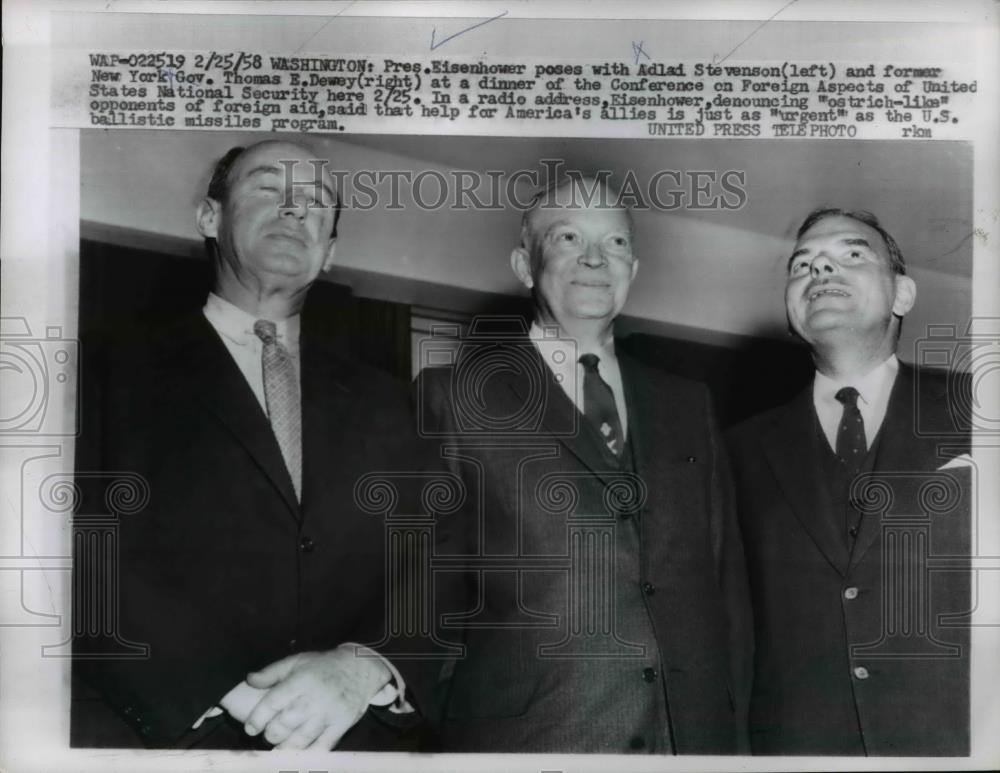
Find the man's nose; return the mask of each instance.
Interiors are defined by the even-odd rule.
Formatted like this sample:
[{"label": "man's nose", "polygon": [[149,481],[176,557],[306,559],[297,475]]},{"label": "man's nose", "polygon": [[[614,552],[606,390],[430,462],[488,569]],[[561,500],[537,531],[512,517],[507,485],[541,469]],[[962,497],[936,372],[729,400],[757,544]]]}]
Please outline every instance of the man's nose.
[{"label": "man's nose", "polygon": [[835,272],[835,265],[829,257],[821,253],[813,259],[810,268],[810,272],[813,277],[819,277],[825,274],[831,274]]},{"label": "man's nose", "polygon": [[580,256],[579,261],[585,265],[592,267],[600,267],[606,263],[606,258],[599,244],[592,243],[586,245]]},{"label": "man's nose", "polygon": [[293,216],[300,220],[306,216],[309,204],[307,197],[297,193],[290,193],[282,203],[280,210],[281,216]]}]

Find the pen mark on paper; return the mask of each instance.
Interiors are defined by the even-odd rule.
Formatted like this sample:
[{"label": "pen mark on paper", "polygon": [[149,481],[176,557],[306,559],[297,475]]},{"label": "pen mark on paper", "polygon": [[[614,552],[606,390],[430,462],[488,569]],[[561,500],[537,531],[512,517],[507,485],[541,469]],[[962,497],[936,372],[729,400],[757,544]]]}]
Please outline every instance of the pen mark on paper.
[{"label": "pen mark on paper", "polygon": [[727,59],[748,41],[752,37],[758,33],[761,29],[789,7],[799,0],[790,0],[786,4],[768,18],[762,22],[748,35],[724,56],[720,58],[717,54],[713,56],[713,64],[719,64],[723,62]]},{"label": "pen mark on paper", "polygon": [[436,34],[436,27],[432,27],[432,32],[430,44],[430,50],[434,50],[451,40],[470,31],[503,17],[507,15],[508,11],[506,10],[495,16],[475,24],[450,35],[444,38],[439,42],[435,42]]},{"label": "pen mark on paper", "polygon": [[334,20],[345,12],[351,7],[356,4],[357,0],[352,0],[335,14],[329,18],[311,35],[298,47],[297,47],[293,53],[298,53],[327,27]]},{"label": "pen mark on paper", "polygon": [[645,56],[647,60],[651,60],[651,58],[647,52],[643,49],[644,41],[632,41],[632,47],[635,58],[635,64],[638,65],[640,56]]}]

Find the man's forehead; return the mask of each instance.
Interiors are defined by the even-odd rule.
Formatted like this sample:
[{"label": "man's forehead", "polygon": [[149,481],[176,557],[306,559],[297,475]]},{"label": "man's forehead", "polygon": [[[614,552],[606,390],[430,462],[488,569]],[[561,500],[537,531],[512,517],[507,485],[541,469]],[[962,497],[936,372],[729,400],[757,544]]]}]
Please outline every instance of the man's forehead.
[{"label": "man's forehead", "polygon": [[332,179],[326,168],[328,162],[306,148],[291,143],[273,142],[256,146],[247,150],[238,160],[233,172],[233,179],[238,180],[253,174],[272,171],[283,174],[289,169],[295,181],[313,182],[320,173],[324,183],[331,184]]},{"label": "man's forehead", "polygon": [[888,252],[888,248],[879,233],[869,225],[853,218],[838,215],[834,217],[825,217],[805,232],[799,240],[795,242],[795,252],[799,251],[820,243],[827,244],[833,243],[854,244],[860,246],[866,245],[877,252]]},{"label": "man's forehead", "polygon": [[543,220],[547,222],[559,220],[568,220],[598,216],[609,216],[627,219],[627,213],[624,208],[613,206],[602,206],[596,203],[589,206],[580,205],[564,206],[543,206],[536,209],[533,214],[539,220]]},{"label": "man's forehead", "polygon": [[819,220],[796,242],[796,246],[800,247],[808,243],[820,241],[827,242],[862,240],[868,243],[871,248],[876,249],[883,247],[881,237],[876,230],[864,223],[853,218],[842,216],[833,216]]},{"label": "man's forehead", "polygon": [[589,206],[581,202],[577,204],[540,206],[531,213],[530,221],[536,230],[545,230],[563,223],[572,224],[591,221],[605,223],[612,221],[615,226],[626,230],[630,227],[627,211],[623,208],[611,205],[603,205],[598,202],[592,202]]}]

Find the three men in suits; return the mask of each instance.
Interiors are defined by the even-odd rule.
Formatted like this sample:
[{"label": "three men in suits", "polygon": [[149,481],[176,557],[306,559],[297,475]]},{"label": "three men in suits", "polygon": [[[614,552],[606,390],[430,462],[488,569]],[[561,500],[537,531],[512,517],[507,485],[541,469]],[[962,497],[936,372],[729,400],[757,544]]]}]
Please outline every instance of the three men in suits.
[{"label": "three men in suits", "polygon": [[423,433],[440,439],[442,452],[466,484],[470,509],[438,521],[436,556],[466,570],[469,594],[465,607],[440,610],[446,628],[464,632],[465,653],[455,663],[448,684],[441,737],[445,751],[727,754],[740,751],[750,633],[745,567],[731,500],[729,474],[704,387],[644,367],[616,349],[612,328],[638,270],[631,217],[602,182],[576,178],[542,193],[524,215],[520,245],[511,253],[512,270],[532,294],[535,321],[511,332],[482,319],[460,347],[451,368],[425,368],[418,382]]},{"label": "three men in suits", "polygon": [[969,747],[969,641],[970,579],[967,571],[932,571],[932,556],[970,556],[970,472],[954,461],[969,450],[968,432],[956,424],[950,404],[963,379],[916,369],[898,361],[895,352],[902,318],[915,303],[916,291],[896,242],[870,213],[821,208],[804,220],[788,265],[785,304],[791,328],[810,348],[817,371],[814,382],[789,403],[753,418],[733,430],[730,437],[740,519],[753,597],[756,642],[750,730],[753,752],[767,754],[965,755]]},{"label": "three men in suits", "polygon": [[[120,600],[116,637],[149,646],[148,658],[101,658],[100,643],[84,635],[75,642],[75,673],[125,725],[97,721],[88,713],[95,705],[73,704],[75,745],[231,748],[277,745],[283,748],[392,748],[400,728],[413,724],[412,690],[388,660],[358,646],[382,638],[386,600],[383,520],[362,511],[353,493],[357,480],[372,470],[412,470],[420,457],[406,394],[386,375],[342,357],[330,339],[304,325],[300,313],[310,286],[333,259],[340,200],[333,179],[306,148],[286,142],[269,141],[231,150],[217,165],[196,220],[213,260],[216,284],[202,312],[159,332],[120,359],[123,367],[108,376],[101,470],[132,470],[148,483],[149,504],[119,524],[117,578]],[[100,602],[83,583],[75,589],[78,610]]]}]

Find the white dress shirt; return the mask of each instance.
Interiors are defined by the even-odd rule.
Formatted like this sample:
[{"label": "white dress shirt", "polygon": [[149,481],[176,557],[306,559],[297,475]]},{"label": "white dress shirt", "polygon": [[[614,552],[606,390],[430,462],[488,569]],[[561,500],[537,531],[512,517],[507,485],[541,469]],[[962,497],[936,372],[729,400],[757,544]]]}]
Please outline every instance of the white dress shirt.
[{"label": "white dress shirt", "polygon": [[[262,351],[263,343],[253,330],[256,318],[212,292],[203,309],[204,316],[220,336],[266,414],[266,404],[262,364]],[[276,326],[277,340],[286,350],[292,359],[297,375],[301,374],[299,350],[300,329],[301,323],[299,314],[283,320],[271,320]]]},{"label": "white dress shirt", "polygon": [[532,324],[529,335],[545,363],[553,373],[557,381],[579,412],[584,413],[582,384],[584,369],[578,360],[583,354],[592,353],[599,357],[598,370],[599,374],[612,390],[622,429],[623,440],[627,437],[628,427],[628,418],[620,367],[614,351],[614,341],[605,349],[594,351],[585,351],[578,348],[573,341],[560,337],[559,330],[556,326],[540,326],[537,321]]},{"label": "white dress shirt", "polygon": [[859,394],[857,404],[863,419],[867,446],[869,449],[885,417],[891,392],[899,367],[897,356],[893,355],[867,374],[843,382],[834,380],[816,371],[813,387],[813,403],[824,434],[831,448],[835,450],[838,426],[843,416],[844,405],[834,397],[841,388],[849,386],[855,388]]}]

